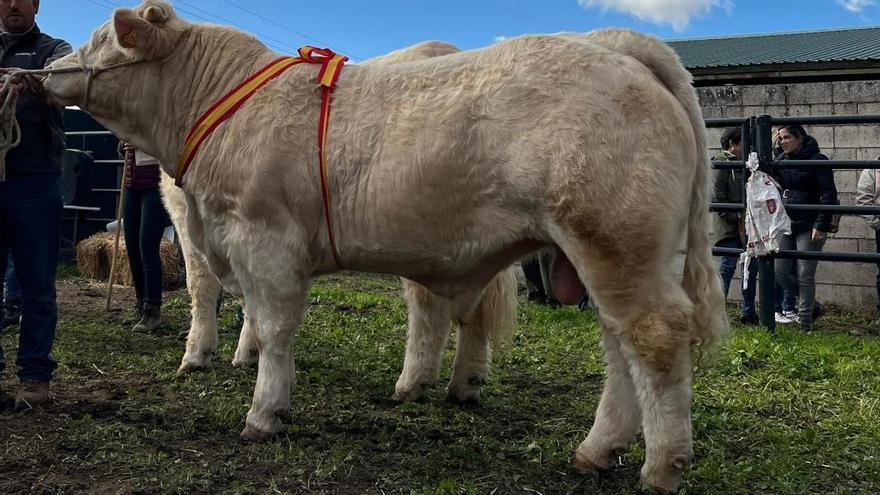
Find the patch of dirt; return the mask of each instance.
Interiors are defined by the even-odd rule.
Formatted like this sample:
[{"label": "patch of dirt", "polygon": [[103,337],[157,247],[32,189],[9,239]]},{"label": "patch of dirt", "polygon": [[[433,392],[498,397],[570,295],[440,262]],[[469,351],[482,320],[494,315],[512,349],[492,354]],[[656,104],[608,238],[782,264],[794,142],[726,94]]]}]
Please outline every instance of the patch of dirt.
[{"label": "patch of dirt", "polygon": [[97,317],[102,318],[108,323],[120,323],[133,311],[136,305],[134,287],[114,286],[112,293],[110,311],[107,311],[107,284],[73,279],[75,280],[62,280],[57,283],[57,300],[59,312],[59,317],[67,319],[86,319],[93,320]]}]

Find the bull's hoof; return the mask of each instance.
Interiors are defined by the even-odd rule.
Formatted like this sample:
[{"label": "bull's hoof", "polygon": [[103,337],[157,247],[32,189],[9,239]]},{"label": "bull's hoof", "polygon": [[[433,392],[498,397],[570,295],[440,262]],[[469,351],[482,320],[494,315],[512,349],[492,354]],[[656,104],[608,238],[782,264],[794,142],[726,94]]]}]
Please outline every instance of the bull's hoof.
[{"label": "bull's hoof", "polygon": [[270,432],[265,432],[258,429],[250,425],[246,425],[240,434],[240,437],[244,440],[252,442],[263,442],[268,440],[274,436],[274,433]]},{"label": "bull's hoof", "polygon": [[611,470],[611,464],[595,462],[578,452],[577,451],[571,465],[578,472],[584,474],[597,474]]},{"label": "bull's hoof", "polygon": [[676,456],[669,465],[655,467],[654,469],[648,469],[643,466],[640,478],[640,487],[645,492],[653,494],[674,494],[678,492],[682,482],[682,475],[692,455],[687,456]]},{"label": "bull's hoof", "polygon": [[479,403],[481,395],[481,387],[487,383],[485,375],[479,374],[471,374],[466,383],[450,382],[447,388],[447,399],[454,402],[465,403]]},{"label": "bull's hoof", "polygon": [[432,386],[432,384],[426,383],[420,383],[412,386],[401,387],[397,387],[391,398],[394,401],[398,402],[415,401],[421,399]]},{"label": "bull's hoof", "polygon": [[237,369],[252,368],[257,368],[259,357],[258,351],[254,350],[253,351],[240,353],[236,353],[232,361],[232,366]]},{"label": "bull's hoof", "polygon": [[212,364],[210,354],[200,359],[193,356],[184,356],[177,373],[186,373],[206,371],[212,368]]},{"label": "bull's hoof", "polygon": [[249,368],[256,369],[258,368],[258,360],[249,361],[245,360],[233,359],[231,363],[232,367],[238,369],[245,369]]},{"label": "bull's hoof", "polygon": [[645,494],[654,495],[673,495],[678,492],[678,488],[673,489],[669,487],[654,485],[642,478],[640,481],[640,492]]}]

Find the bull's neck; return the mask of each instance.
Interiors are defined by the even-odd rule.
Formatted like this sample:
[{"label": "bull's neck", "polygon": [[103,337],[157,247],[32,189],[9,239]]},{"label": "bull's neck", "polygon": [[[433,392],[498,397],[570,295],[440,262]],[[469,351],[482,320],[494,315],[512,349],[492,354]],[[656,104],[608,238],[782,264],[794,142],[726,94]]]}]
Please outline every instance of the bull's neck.
[{"label": "bull's neck", "polygon": [[163,121],[169,123],[166,143],[176,143],[168,151],[178,157],[183,147],[187,134],[201,116],[226,94],[279,55],[273,53],[260,43],[250,38],[233,37],[205,36],[196,33],[187,50],[181,50],[165,64],[164,70],[169,72],[161,78],[163,87],[161,93],[168,96],[173,114]]}]

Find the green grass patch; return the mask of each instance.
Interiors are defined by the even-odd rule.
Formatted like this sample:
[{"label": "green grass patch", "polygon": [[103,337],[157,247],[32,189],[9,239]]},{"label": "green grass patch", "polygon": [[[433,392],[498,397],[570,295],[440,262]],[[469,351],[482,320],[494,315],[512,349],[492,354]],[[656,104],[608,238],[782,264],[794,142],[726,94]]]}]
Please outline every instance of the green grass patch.
[{"label": "green grass patch", "polygon": [[[46,408],[22,413],[1,409],[0,492],[251,493],[486,494],[635,493],[644,448],[639,442],[621,460],[622,466],[599,478],[575,473],[569,466],[572,454],[589,429],[602,387],[604,367],[596,316],[569,308],[555,310],[521,302],[514,349],[496,360],[480,406],[462,406],[446,402],[442,384],[420,401],[398,405],[389,400],[402,363],[406,330],[406,312],[396,277],[341,275],[318,280],[311,294],[311,305],[296,339],[297,386],[292,396],[292,420],[275,439],[259,445],[238,440],[255,382],[254,370],[235,370],[229,365],[238,339],[234,301],[226,299],[220,309],[220,346],[212,371],[181,376],[175,373],[185,346],[175,336],[188,322],[189,308],[185,290],[166,294],[163,333],[155,335],[132,334],[123,322],[126,312],[104,313],[102,297],[72,270],[63,272],[61,316],[55,353],[60,365],[53,388],[56,400]],[[726,494],[880,493],[880,339],[826,331],[821,326],[809,333],[783,326],[774,335],[757,328],[736,328],[712,367],[696,376],[693,415],[696,460],[686,475],[684,493]],[[828,328],[868,324],[868,315],[832,312]],[[3,334],[2,343],[13,356],[18,342],[14,331]],[[444,354],[444,380],[450,376],[454,337]],[[13,375],[7,370],[3,386],[14,387]]]}]

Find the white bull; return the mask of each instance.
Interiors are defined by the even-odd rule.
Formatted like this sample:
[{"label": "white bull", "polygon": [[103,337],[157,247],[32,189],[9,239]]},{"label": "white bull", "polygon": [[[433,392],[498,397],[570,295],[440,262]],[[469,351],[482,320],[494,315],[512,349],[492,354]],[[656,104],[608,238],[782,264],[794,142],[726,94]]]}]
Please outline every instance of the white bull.
[{"label": "white bull", "polygon": [[[450,398],[462,401],[479,400],[480,387],[487,379],[490,361],[489,350],[490,343],[501,349],[510,343],[516,316],[516,281],[512,266],[498,274],[486,287],[476,304],[471,301],[453,301],[430,293],[428,289],[413,281],[402,279],[409,315],[407,350],[403,369],[392,397],[396,400],[411,400],[419,397],[439,379],[442,353],[448,339],[450,318],[460,326],[452,377],[447,388]],[[218,343],[216,306],[221,284],[211,272],[204,257],[192,243],[186,221],[186,201],[183,191],[174,185],[173,178],[163,173],[161,187],[163,199],[179,237],[187,269],[187,286],[191,299],[191,324],[187,339],[186,350],[180,366],[180,371],[197,371],[209,368]],[[460,52],[458,48],[448,43],[437,41],[427,41],[362,62],[367,65],[413,61]],[[244,323],[232,363],[236,368],[256,364],[258,357],[253,321],[244,310]]]},{"label": "white bull", "polygon": [[[555,244],[563,255],[553,268],[554,291],[563,302],[578,302],[585,282],[602,315],[608,374],[593,427],[574,455],[578,467],[606,469],[642,428],[647,446],[641,480],[650,487],[674,492],[693,453],[690,418],[692,347],[709,348],[726,330],[723,297],[707,239],[708,165],[701,113],[689,77],[671,50],[657,40],[626,31],[605,31],[603,44],[568,36],[523,36],[483,49],[416,62],[346,67],[335,92],[328,141],[330,209],[339,256],[348,269],[401,274],[454,301],[475,301],[494,274],[524,254]],[[244,297],[254,325],[260,367],[243,437],[264,438],[280,430],[290,403],[293,335],[302,318],[312,277],[338,270],[324,218],[316,142],[320,95],[315,65],[301,63],[271,82],[206,140],[184,181],[189,235],[225,288]],[[191,125],[225,93],[277,57],[256,39],[228,28],[192,24],[177,17],[168,3],[148,0],[133,10],[120,9],[79,52],[54,63],[55,67],[107,66],[137,60],[109,71],[49,76],[45,88],[63,104],[79,104],[114,133],[160,159],[171,174]],[[683,275],[676,273],[672,263],[682,238],[688,239]]]}]

